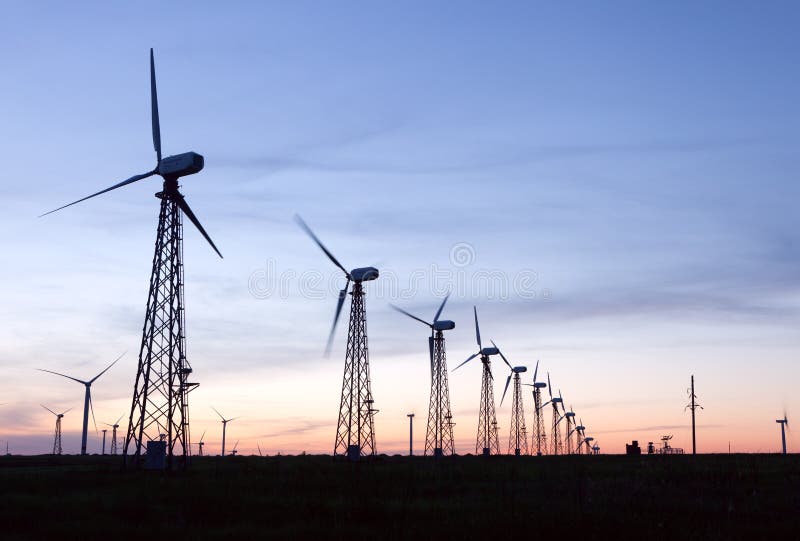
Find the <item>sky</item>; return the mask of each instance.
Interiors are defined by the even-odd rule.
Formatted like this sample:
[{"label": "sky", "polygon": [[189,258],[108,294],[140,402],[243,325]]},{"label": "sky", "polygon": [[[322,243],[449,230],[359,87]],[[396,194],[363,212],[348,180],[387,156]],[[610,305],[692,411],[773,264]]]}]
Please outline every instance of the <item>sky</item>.
[{"label": "sky", "polygon": [[[624,452],[625,441],[654,441],[673,433],[672,446],[691,449],[687,386],[696,375],[699,452],[775,452],[781,443],[777,418],[800,411],[797,324],[800,313],[800,247],[797,170],[800,6],[793,2],[335,2],[193,2],[81,3],[9,1],[0,20],[0,154],[0,240],[5,255],[0,270],[4,306],[0,318],[0,439],[14,453],[46,453],[52,448],[53,416],[38,405],[71,410],[64,419],[64,453],[79,452],[83,388],[68,380],[34,370],[41,367],[88,380],[121,354],[125,356],[92,387],[97,423],[111,423],[130,409],[157,220],[159,179],[151,178],[40,219],[42,213],[154,167],[149,106],[148,48],[155,49],[164,155],[194,150],[205,156],[205,170],[182,180],[182,192],[225,257],[220,260],[191,225],[184,230],[188,355],[200,387],[190,395],[193,439],[205,431],[206,453],[219,453],[222,426],[212,407],[237,420],[228,425],[228,443],[243,453],[333,452],[347,325],[340,324],[330,358],[322,356],[343,277],[291,219],[299,212],[347,268],[378,265],[382,277],[365,286],[378,452],[404,453],[408,445],[407,413],[415,412],[415,449],[423,448],[429,389],[426,328],[390,309],[389,302],[430,319],[446,291],[453,291],[443,316],[457,323],[447,335],[447,357],[451,369],[476,350],[471,310],[477,305],[484,340],[494,339],[514,365],[541,366],[606,454]],[[479,362],[449,373],[457,451],[474,452],[480,385]],[[494,362],[501,449],[507,442],[511,400],[499,406],[506,369]],[[92,427],[88,451],[99,452],[101,439]],[[800,437],[788,432],[789,451],[800,449]],[[526,420],[531,433],[532,403],[527,395]]]}]

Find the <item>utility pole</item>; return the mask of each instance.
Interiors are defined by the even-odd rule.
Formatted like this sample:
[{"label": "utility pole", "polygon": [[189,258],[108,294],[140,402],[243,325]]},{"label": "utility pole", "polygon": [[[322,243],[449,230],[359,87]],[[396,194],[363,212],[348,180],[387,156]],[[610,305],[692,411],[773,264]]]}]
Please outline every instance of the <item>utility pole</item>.
[{"label": "utility pole", "polygon": [[409,456],[413,456],[413,419],[415,415],[414,412],[406,415],[409,419]]},{"label": "utility pole", "polygon": [[106,443],[106,437],[107,429],[103,429],[102,431],[103,435],[102,446],[102,455],[105,455]]},{"label": "utility pole", "polygon": [[692,421],[692,454],[696,456],[696,434],[695,411],[697,408],[704,409],[696,401],[697,397],[694,391],[694,377],[692,374],[691,379],[691,387],[689,391],[689,396],[691,401],[687,408],[691,409]]}]

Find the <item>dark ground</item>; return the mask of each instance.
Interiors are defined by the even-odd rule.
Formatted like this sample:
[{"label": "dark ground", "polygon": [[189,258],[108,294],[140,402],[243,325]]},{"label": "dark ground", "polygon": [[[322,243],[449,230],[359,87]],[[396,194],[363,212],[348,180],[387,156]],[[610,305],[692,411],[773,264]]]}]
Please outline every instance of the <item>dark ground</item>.
[{"label": "dark ground", "polygon": [[706,455],[696,457],[678,456],[461,457],[436,461],[420,457],[382,457],[355,465],[323,456],[195,458],[191,471],[169,475],[151,472],[122,471],[120,457],[0,457],[0,539],[219,539],[285,538],[302,539],[432,539],[509,539],[513,537],[559,541],[566,539],[800,539],[800,455]]}]

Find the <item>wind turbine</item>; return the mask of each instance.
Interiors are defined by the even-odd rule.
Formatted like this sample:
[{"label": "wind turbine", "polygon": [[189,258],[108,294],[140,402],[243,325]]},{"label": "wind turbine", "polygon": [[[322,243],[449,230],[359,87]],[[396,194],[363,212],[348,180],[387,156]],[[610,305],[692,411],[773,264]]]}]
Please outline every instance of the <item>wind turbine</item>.
[{"label": "wind turbine", "polygon": [[527,367],[523,366],[512,366],[501,351],[492,340],[493,346],[497,349],[500,356],[510,370],[501,400],[501,408],[512,377],[514,381],[512,401],[511,423],[508,446],[508,455],[514,450],[514,455],[528,454],[528,450],[526,430],[522,397],[520,374],[527,371]]},{"label": "wind turbine", "polygon": [[345,298],[353,281],[348,337],[336,438],[334,448],[334,456],[346,455],[351,462],[357,460],[362,456],[374,456],[376,452],[374,424],[374,415],[378,410],[373,409],[374,401],[371,390],[366,319],[364,301],[363,282],[375,280],[379,277],[379,270],[374,267],[356,268],[348,272],[324,245],[300,216],[296,214],[295,219],[298,224],[344,274],[347,280],[345,287],[340,291],[334,319],[326,346],[325,355],[329,355],[335,331]]},{"label": "wind turbine", "polygon": [[495,401],[493,391],[493,377],[491,371],[491,363],[490,356],[500,353],[496,347],[482,348],[476,307],[474,307],[475,327],[478,350],[453,370],[456,370],[476,357],[480,356],[482,364],[482,381],[478,428],[476,442],[476,454],[481,451],[482,455],[499,454],[499,443],[495,410]]},{"label": "wind turbine", "polygon": [[575,434],[576,446],[574,450],[575,454],[583,454],[583,445],[585,436],[584,432],[585,428],[582,423],[582,420],[581,420],[575,425],[572,430]]},{"label": "wind turbine", "polygon": [[213,410],[218,414],[222,421],[223,426],[222,445],[222,449],[221,456],[225,457],[226,430],[227,423],[235,420],[240,417],[229,418],[231,419],[225,419],[216,409],[212,407]]},{"label": "wind turbine", "polygon": [[452,416],[451,411],[445,349],[444,331],[455,329],[455,322],[448,320],[440,320],[439,318],[448,299],[449,293],[443,300],[434,316],[432,324],[394,305],[389,305],[399,312],[431,328],[431,334],[428,338],[431,378],[431,385],[425,449],[424,455],[431,455],[438,457],[446,454],[455,455]]},{"label": "wind turbine", "polygon": [[237,454],[237,450],[238,444],[240,440],[237,440],[235,444],[233,450],[232,448],[231,454],[232,456],[236,456]]},{"label": "wind turbine", "polygon": [[56,420],[54,436],[53,450],[52,455],[62,455],[62,432],[61,425],[62,419],[66,413],[73,408],[70,408],[61,413],[57,413],[43,405],[39,405],[56,416]]},{"label": "wind turbine", "polygon": [[[37,370],[61,376],[82,384],[85,386],[85,394],[83,420],[82,438],[81,443],[81,455],[86,455],[87,444],[88,422],[89,412],[91,408],[93,421],[94,421],[94,415],[91,397],[91,385],[121,359],[125,353],[123,353],[107,367],[92,379],[87,381],[81,380],[67,375],[52,371],[43,369],[37,369]],[[96,428],[96,421],[94,423]]]},{"label": "wind turbine", "polygon": [[563,454],[563,444],[560,431],[559,424],[563,417],[559,412],[558,405],[561,404],[563,410],[563,400],[560,396],[556,397],[553,397],[549,373],[548,371],[548,381],[547,385],[553,412],[551,430],[551,454],[556,455]]},{"label": "wind turbine", "polygon": [[594,438],[590,436],[584,438],[584,441],[586,445],[587,449],[587,454],[590,455],[592,454],[592,446],[591,442],[594,441]]},{"label": "wind turbine", "polygon": [[786,455],[787,453],[785,430],[788,426],[788,420],[785,410],[783,419],[776,420],[776,423],[779,423],[781,427],[782,449],[782,454]]},{"label": "wind turbine", "polygon": [[116,455],[118,451],[118,447],[117,430],[120,427],[119,422],[124,414],[123,414],[112,424],[106,423],[102,423],[112,428],[112,435],[110,449],[110,455]]},{"label": "wind turbine", "polygon": [[198,443],[198,456],[204,456],[203,450],[204,444],[204,438],[206,431],[207,430],[204,430]]},{"label": "wind turbine", "polygon": [[147,307],[127,434],[123,452],[127,456],[131,450],[137,462],[149,441],[163,441],[161,435],[166,433],[168,464],[171,468],[174,446],[179,445],[185,468],[189,451],[188,393],[198,385],[187,381],[193,371],[186,357],[183,273],[183,215],[189,219],[220,257],[223,257],[179,191],[179,178],[200,172],[204,166],[204,157],[194,151],[162,158],[160,130],[153,49],[150,48],[151,123],[153,144],[157,160],[155,168],[47,213],[53,212],[155,175],[163,177],[163,189],[155,195],[161,202]]},{"label": "wind turbine", "polygon": [[538,382],[537,380],[539,361],[537,360],[536,366],[533,377],[533,383],[524,385],[533,387],[532,391],[534,402],[534,431],[532,443],[533,447],[536,451],[537,456],[541,456],[542,454],[547,452],[547,436],[544,424],[544,417],[542,414],[542,408],[550,402],[542,404],[541,397],[541,389],[546,388],[547,384],[543,382]]},{"label": "wind turbine", "polygon": [[[575,414],[571,405],[569,411],[564,411],[564,416],[566,419],[567,426],[566,426],[565,449],[565,454],[573,454],[574,449],[572,444],[573,442],[572,435],[574,431],[575,421]],[[566,408],[565,407],[562,400],[562,407]]]}]

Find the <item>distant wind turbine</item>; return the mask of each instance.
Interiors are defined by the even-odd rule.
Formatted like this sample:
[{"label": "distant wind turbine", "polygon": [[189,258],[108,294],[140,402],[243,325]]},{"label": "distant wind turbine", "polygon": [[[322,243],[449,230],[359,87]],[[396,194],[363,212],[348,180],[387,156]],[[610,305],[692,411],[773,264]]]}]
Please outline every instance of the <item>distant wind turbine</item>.
[{"label": "distant wind turbine", "polygon": [[91,385],[121,359],[125,353],[123,353],[105,369],[92,379],[87,381],[82,380],[60,373],[44,369],[37,369],[37,370],[61,376],[85,385],[85,398],[83,418],[83,423],[81,447],[81,455],[86,455],[87,443],[88,421],[88,416],[91,408],[93,421],[96,426],[91,398]]},{"label": "distant wind turbine", "polygon": [[222,447],[221,456],[225,456],[226,432],[227,423],[235,420],[240,417],[229,418],[231,419],[225,419],[222,414],[212,407],[213,410],[218,414],[222,421],[223,427]]}]

